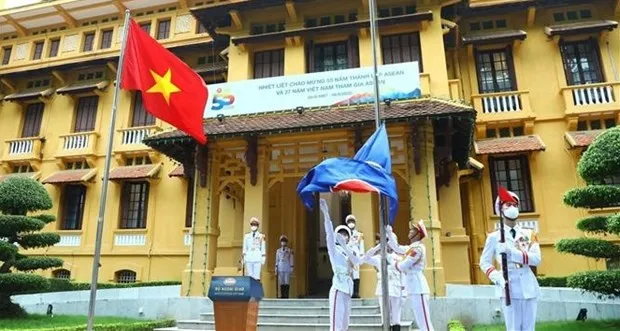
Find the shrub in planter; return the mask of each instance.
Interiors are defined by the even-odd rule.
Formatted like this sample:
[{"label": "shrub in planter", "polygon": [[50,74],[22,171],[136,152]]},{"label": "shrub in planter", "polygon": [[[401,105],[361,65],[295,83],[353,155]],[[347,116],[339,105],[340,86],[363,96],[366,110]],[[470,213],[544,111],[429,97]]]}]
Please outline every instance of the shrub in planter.
[{"label": "shrub in planter", "polygon": [[465,327],[460,321],[456,320],[450,320],[448,324],[448,331],[466,331],[466,329]]}]

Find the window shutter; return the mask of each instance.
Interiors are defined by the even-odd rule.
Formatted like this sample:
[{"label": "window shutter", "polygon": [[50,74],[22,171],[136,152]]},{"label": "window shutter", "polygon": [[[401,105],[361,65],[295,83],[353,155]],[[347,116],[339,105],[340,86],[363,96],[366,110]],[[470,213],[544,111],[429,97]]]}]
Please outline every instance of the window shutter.
[{"label": "window shutter", "polygon": [[478,92],[479,94],[483,93],[483,85],[482,80],[481,65],[482,59],[480,59],[480,54],[476,48],[474,48],[474,58],[476,69],[476,73],[478,85]]},{"label": "window shutter", "polygon": [[567,58],[566,45],[562,39],[559,44],[562,59],[564,70],[566,81],[569,86],[571,85],[575,85],[575,83],[572,78],[570,65],[569,64],[569,59]]},{"label": "window shutter", "polygon": [[359,51],[359,41],[357,36],[355,35],[350,35],[348,41],[347,46],[348,44],[348,56],[349,68],[359,68],[360,66]]},{"label": "window shutter", "polygon": [[510,78],[511,80],[512,90],[516,91],[518,90],[516,77],[514,63],[512,51],[512,47],[513,46],[509,45],[506,48],[506,58],[509,71]]},{"label": "window shutter", "polygon": [[314,63],[315,63],[314,54],[314,44],[312,40],[309,40],[306,44],[305,52],[306,58],[306,73],[311,73],[315,72]]}]

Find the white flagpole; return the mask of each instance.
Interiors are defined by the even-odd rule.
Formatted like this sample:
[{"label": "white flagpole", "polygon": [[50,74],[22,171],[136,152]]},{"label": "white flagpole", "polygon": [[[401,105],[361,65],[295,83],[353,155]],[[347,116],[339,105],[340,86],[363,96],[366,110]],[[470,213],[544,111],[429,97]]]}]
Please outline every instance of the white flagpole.
[{"label": "white flagpole", "polygon": [[104,219],[106,207],[110,168],[111,164],[111,157],[115,131],[115,126],[118,103],[118,98],[121,82],[124,57],[129,27],[130,15],[130,11],[126,10],[122,33],[121,46],[118,65],[116,75],[116,81],[110,122],[108,134],[108,142],[105,161],[102,187],[100,197],[95,247],[91,283],[89,305],[87,331],[93,331],[97,285],[101,252]]},{"label": "white flagpole", "polygon": [[[380,205],[379,220],[381,266],[382,305],[383,307],[382,311],[383,331],[390,331],[390,318],[389,295],[387,269],[387,255],[386,248],[387,244],[386,237],[386,228],[388,217],[385,198],[379,193],[379,201]],[[380,111],[380,99],[378,73],[378,63],[376,45],[377,40],[376,7],[376,0],[369,0],[370,22],[370,29],[373,60],[373,70],[375,97],[375,115],[376,127],[377,129],[381,126]]]}]

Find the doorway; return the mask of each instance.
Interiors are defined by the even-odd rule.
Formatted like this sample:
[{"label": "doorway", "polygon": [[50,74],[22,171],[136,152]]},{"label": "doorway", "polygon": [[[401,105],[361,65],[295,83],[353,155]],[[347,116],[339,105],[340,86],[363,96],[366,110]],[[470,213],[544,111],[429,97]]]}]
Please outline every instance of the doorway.
[{"label": "doorway", "polygon": [[329,293],[333,273],[328,254],[325,239],[324,221],[319,208],[319,199],[322,198],[326,200],[329,206],[332,222],[335,227],[345,223],[346,216],[351,213],[351,201],[350,194],[344,193],[322,193],[314,195],[316,208],[312,210],[306,210],[306,220],[307,248],[308,292],[307,298],[327,298]]}]

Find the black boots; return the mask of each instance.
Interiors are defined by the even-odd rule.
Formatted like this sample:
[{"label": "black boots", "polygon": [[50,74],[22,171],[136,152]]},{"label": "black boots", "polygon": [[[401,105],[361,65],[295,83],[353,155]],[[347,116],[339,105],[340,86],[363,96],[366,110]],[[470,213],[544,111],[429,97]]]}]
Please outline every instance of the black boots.
[{"label": "black boots", "polygon": [[395,325],[391,326],[391,331],[399,331],[401,330],[400,325]]},{"label": "black boots", "polygon": [[360,279],[354,279],[353,282],[354,287],[353,294],[353,298],[360,298],[359,293]]},{"label": "black boots", "polygon": [[290,285],[280,285],[280,298],[289,298],[289,293]]}]

